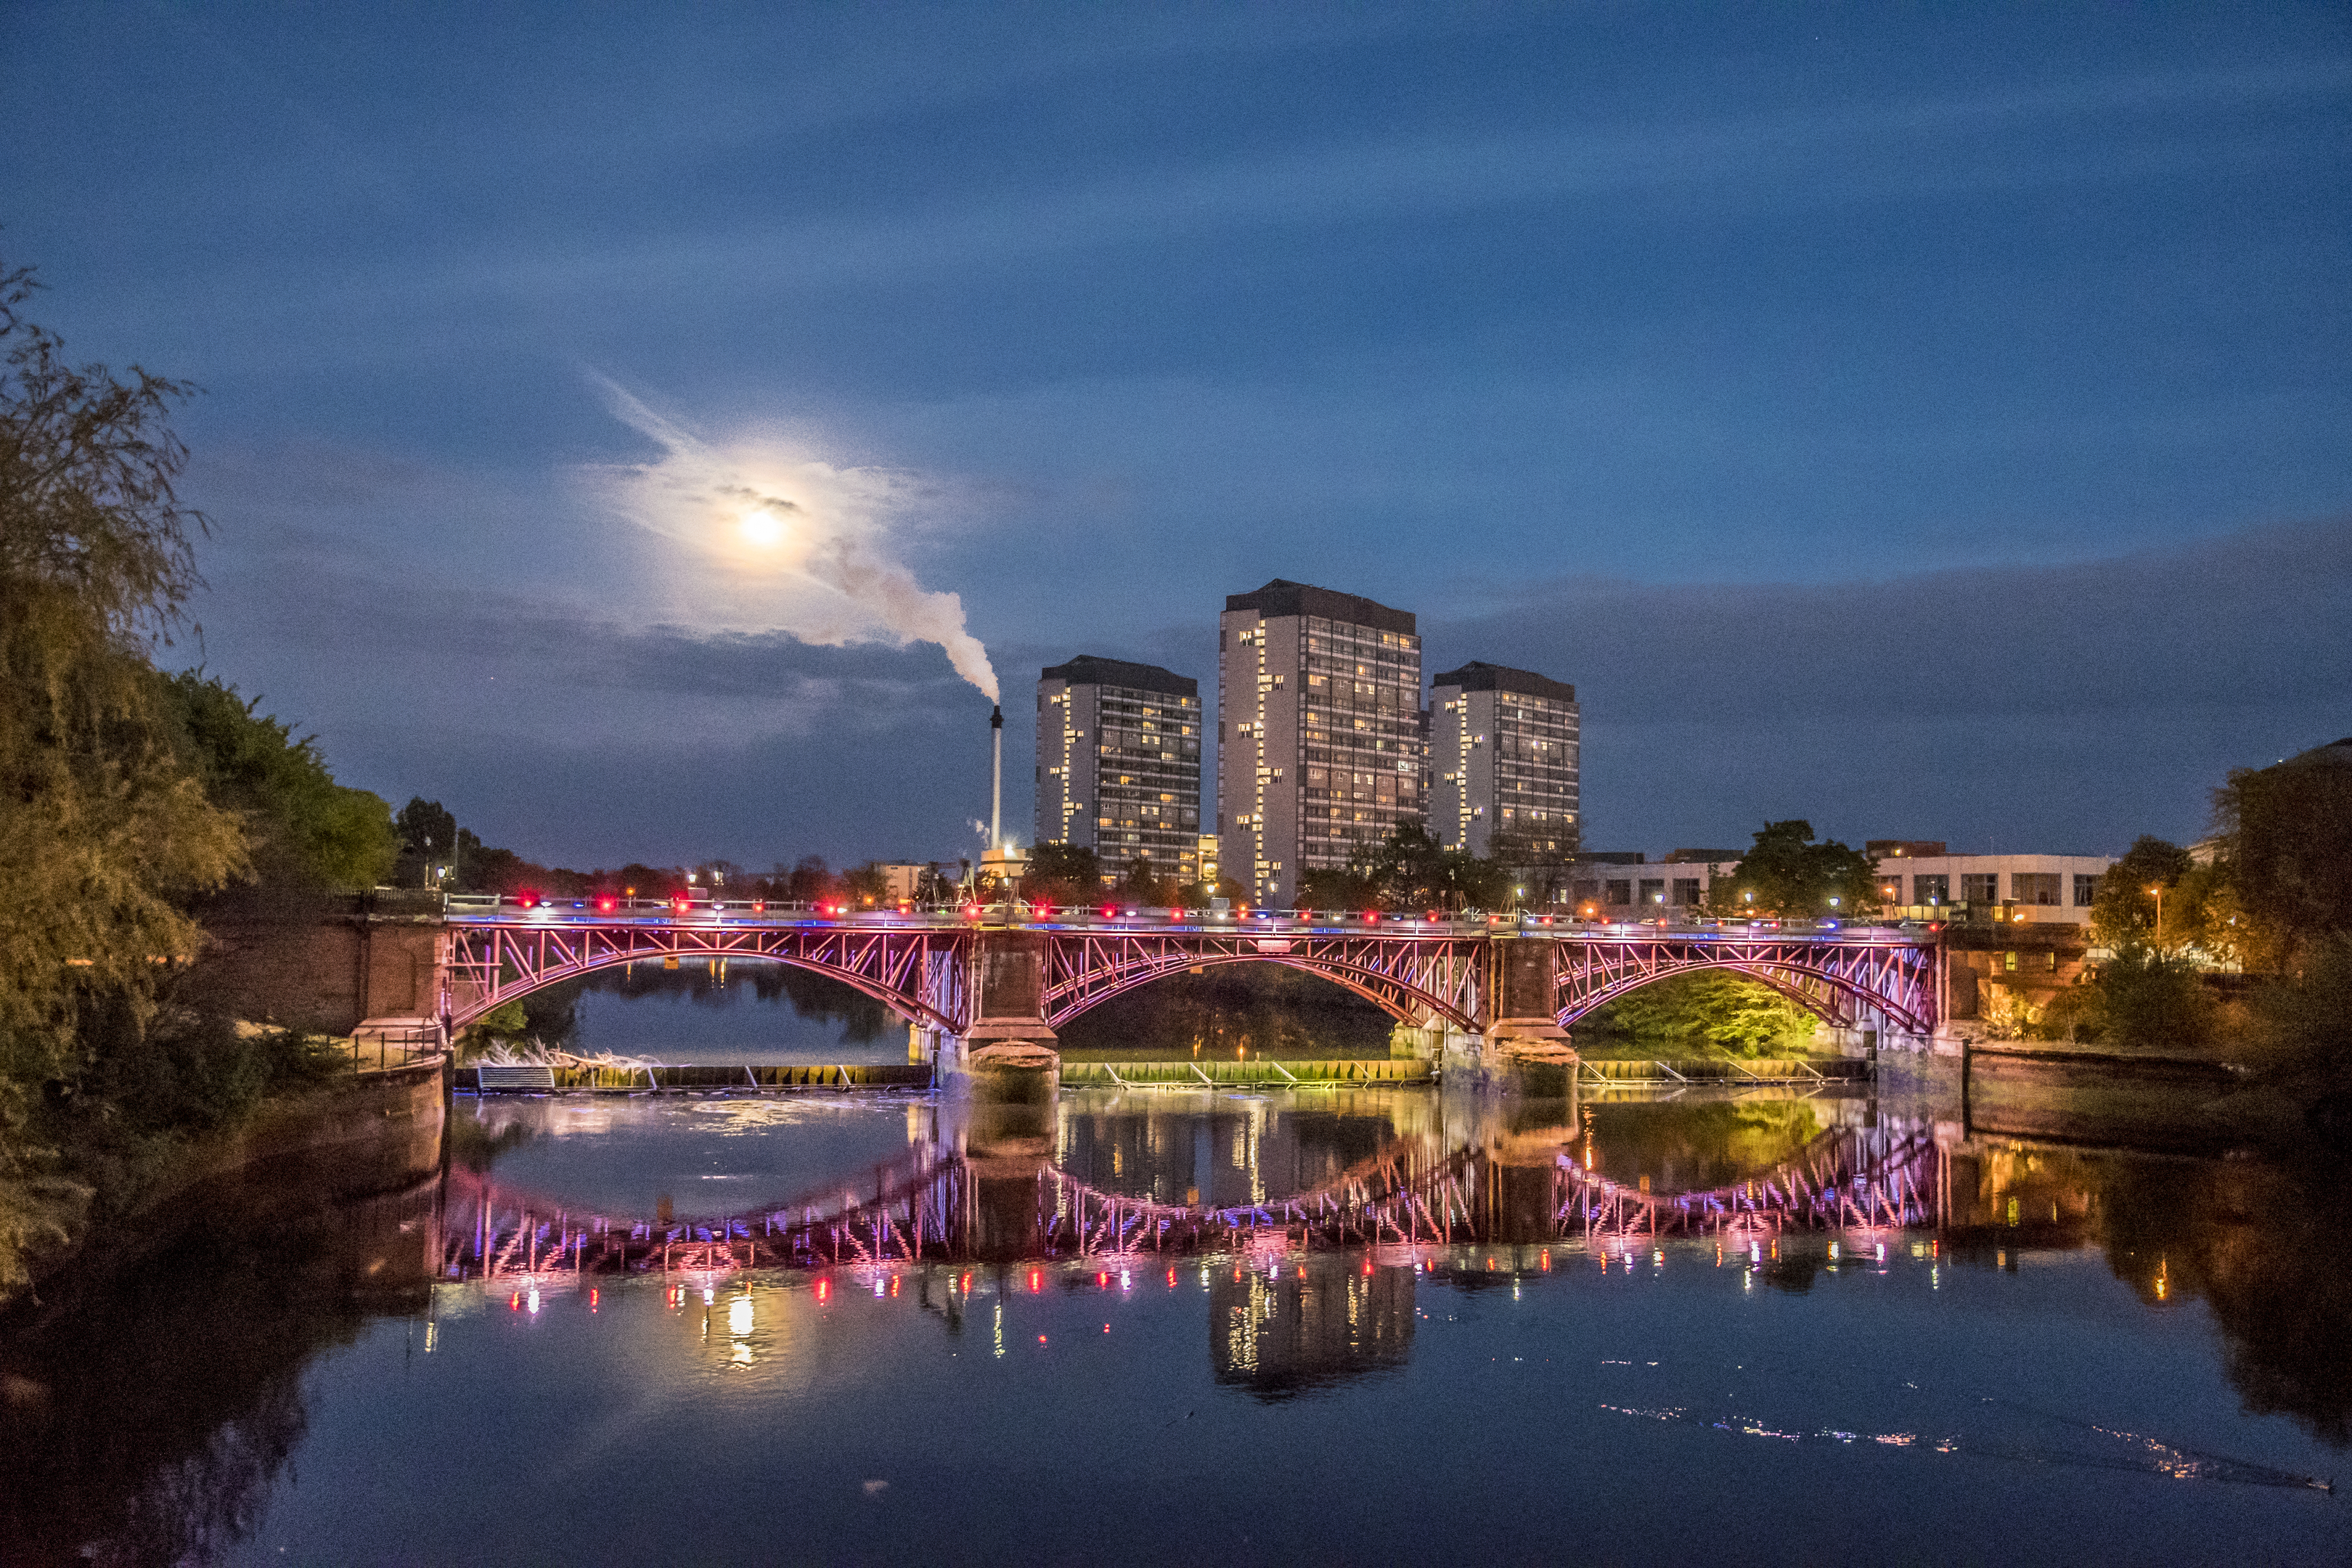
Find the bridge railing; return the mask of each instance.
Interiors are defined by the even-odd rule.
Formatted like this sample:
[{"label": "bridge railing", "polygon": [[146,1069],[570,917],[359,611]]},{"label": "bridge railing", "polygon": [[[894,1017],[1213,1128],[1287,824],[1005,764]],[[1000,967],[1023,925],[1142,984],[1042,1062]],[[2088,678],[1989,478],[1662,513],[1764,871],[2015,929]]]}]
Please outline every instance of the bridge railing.
[{"label": "bridge railing", "polygon": [[1045,930],[1112,930],[1173,927],[1211,930],[1474,933],[1509,931],[1614,939],[1813,937],[1847,941],[1927,941],[1941,925],[1906,921],[1717,918],[1671,914],[1643,920],[1600,920],[1549,911],[1417,911],[1270,909],[1217,910],[1107,903],[1071,907],[1018,901],[1013,904],[853,904],[845,900],[764,900],[676,897],[654,899],[593,894],[572,899],[525,894],[449,894],[446,912],[454,919],[560,922],[803,922],[889,928],[1018,924]]},{"label": "bridge railing", "polygon": [[362,1021],[351,1036],[351,1055],[354,1071],[362,1074],[397,1069],[431,1058],[447,1050],[448,1037],[441,1020],[431,1016],[378,1017]]}]

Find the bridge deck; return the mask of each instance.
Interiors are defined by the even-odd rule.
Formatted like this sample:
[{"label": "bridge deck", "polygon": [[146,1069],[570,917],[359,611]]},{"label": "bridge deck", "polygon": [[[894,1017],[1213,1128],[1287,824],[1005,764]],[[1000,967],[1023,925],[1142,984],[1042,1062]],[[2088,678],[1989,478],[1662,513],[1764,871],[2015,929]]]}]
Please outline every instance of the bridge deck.
[{"label": "bridge deck", "polygon": [[1914,923],[1880,924],[1769,920],[1673,920],[1601,921],[1533,913],[1423,913],[1260,910],[1223,916],[1194,910],[1129,907],[1047,910],[998,906],[831,912],[813,906],[731,900],[687,902],[639,900],[530,900],[495,895],[450,895],[444,916],[450,923],[511,928],[571,926],[948,931],[1009,929],[1072,933],[1137,931],[1200,934],[1462,936],[1522,931],[1589,940],[1654,941],[1664,935],[1681,940],[1773,940],[1934,946],[1938,928]]}]

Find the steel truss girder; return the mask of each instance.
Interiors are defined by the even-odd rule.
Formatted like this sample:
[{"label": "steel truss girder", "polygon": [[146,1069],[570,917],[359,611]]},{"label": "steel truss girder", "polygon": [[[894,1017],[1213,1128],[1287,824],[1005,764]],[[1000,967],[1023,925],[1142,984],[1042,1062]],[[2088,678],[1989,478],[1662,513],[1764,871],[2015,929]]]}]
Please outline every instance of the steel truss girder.
[{"label": "steel truss girder", "polygon": [[1053,934],[1047,944],[1043,1006],[1047,1023],[1055,1026],[1107,999],[1167,975],[1213,964],[1269,962],[1315,973],[1370,1000],[1393,1016],[1416,1026],[1437,1016],[1467,1032],[1477,1032],[1485,1023],[1483,965],[1487,943],[1480,937],[1336,933],[1255,935],[1242,931],[1109,931]]},{"label": "steel truss girder", "polygon": [[824,973],[884,1003],[911,1021],[959,1034],[969,1025],[969,932],[954,930],[806,926],[722,926],[685,923],[531,925],[480,922],[449,925],[442,936],[443,1016],[459,1027],[508,1000],[572,976],[628,963],[669,958],[770,960]]},{"label": "steel truss girder", "polygon": [[1670,975],[1713,968],[1732,969],[1769,984],[1837,1027],[1853,1027],[1873,1012],[1897,1029],[1924,1036],[1933,1032],[1937,1018],[1937,950],[1930,944],[1790,938],[1736,939],[1668,934],[1620,940],[1562,939],[1554,974],[1556,1016],[1565,1027],[1618,995]]}]

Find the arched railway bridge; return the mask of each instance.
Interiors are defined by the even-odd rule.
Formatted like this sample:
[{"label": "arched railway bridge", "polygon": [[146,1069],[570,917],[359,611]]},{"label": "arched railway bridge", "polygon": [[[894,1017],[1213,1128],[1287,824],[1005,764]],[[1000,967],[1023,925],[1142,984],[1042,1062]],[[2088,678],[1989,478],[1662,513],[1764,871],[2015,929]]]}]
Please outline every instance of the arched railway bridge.
[{"label": "arched railway bridge", "polygon": [[1698,926],[1585,924],[1529,916],[1427,917],[1262,912],[1235,920],[1181,910],[1115,910],[1013,920],[997,911],[826,914],[746,903],[536,902],[452,898],[436,942],[434,987],[443,1022],[458,1028],[507,1001],[569,978],[626,963],[735,960],[782,963],[825,974],[886,1004],[912,1025],[944,1040],[1053,1042],[1056,1027],[1101,1002],[1163,977],[1236,963],[1271,963],[1318,975],[1373,1002],[1403,1023],[1490,1039],[1559,1037],[1577,1019],[1619,995],[1667,976],[1711,969],[1734,971],[1773,987],[1834,1026],[1924,1039],[1938,1026],[1943,961],[1937,933],[1922,929],[1728,921]]},{"label": "arched railway bridge", "polygon": [[1756,1178],[1702,1192],[1651,1194],[1612,1182],[1578,1163],[1569,1128],[1553,1139],[1524,1136],[1435,1158],[1412,1141],[1399,1141],[1310,1191],[1241,1205],[1171,1205],[1100,1189],[1034,1155],[929,1152],[852,1190],[837,1189],[738,1213],[667,1221],[574,1210],[453,1167],[446,1182],[437,1267],[445,1279],[524,1282],[559,1275],[723,1271],[754,1268],[892,1268],[936,1263],[1096,1262],[1111,1265],[1211,1254],[1285,1254],[1300,1249],[1498,1244],[1607,1245],[1663,1237],[1756,1238],[1790,1229],[1902,1228],[1937,1221],[1943,1155],[1929,1133],[1846,1128],[1822,1134],[1794,1159]]}]

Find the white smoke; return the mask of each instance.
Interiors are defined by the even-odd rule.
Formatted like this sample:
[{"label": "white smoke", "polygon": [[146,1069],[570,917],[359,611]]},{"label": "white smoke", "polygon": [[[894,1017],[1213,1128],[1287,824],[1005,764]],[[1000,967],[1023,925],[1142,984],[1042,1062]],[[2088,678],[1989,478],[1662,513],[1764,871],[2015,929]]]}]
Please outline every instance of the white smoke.
[{"label": "white smoke", "polygon": [[921,494],[907,479],[877,469],[836,467],[772,437],[716,446],[652,410],[614,382],[595,377],[614,416],[664,447],[659,461],[595,470],[609,502],[698,564],[678,613],[693,621],[746,630],[782,630],[811,644],[930,642],[943,648],[958,674],[996,702],[1000,685],[983,646],[968,632],[959,595],[927,590],[890,554],[892,531],[918,509]]}]

